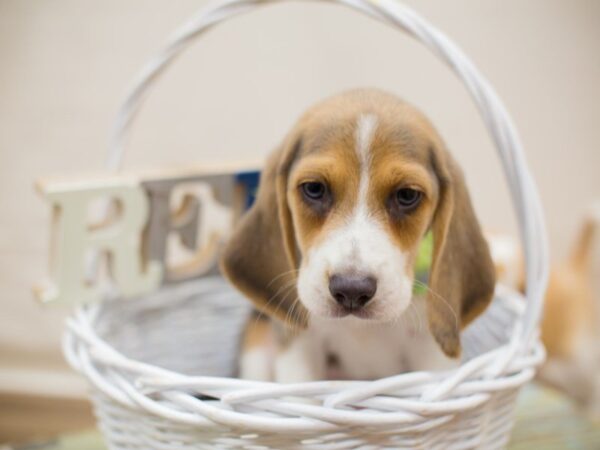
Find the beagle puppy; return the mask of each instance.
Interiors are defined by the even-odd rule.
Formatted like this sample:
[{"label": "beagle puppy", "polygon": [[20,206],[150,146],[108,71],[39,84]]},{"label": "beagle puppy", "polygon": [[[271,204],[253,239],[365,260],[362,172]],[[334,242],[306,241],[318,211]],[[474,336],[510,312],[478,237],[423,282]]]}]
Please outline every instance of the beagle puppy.
[{"label": "beagle puppy", "polygon": [[[553,265],[549,275],[549,282],[545,298],[544,313],[541,325],[541,337],[547,352],[547,357],[538,374],[539,379],[567,394],[581,406],[595,417],[600,419],[600,349],[598,345],[600,341],[600,307],[597,296],[594,292],[592,273],[594,256],[594,242],[600,222],[600,203],[595,203],[590,208],[580,225],[572,247],[567,258]],[[503,283],[523,291],[525,287],[524,263],[517,238],[510,235],[495,233],[490,233],[488,237],[498,277]]]},{"label": "beagle puppy", "polygon": [[[249,321],[242,350],[240,377],[251,379],[296,382],[333,378],[372,379],[409,371],[443,369],[456,365],[461,352],[460,331],[487,308],[495,287],[495,272],[488,247],[474,213],[461,170],[447,150],[440,136],[422,113],[394,96],[378,90],[362,89],[342,93],[313,106],[301,118],[266,164],[254,205],[241,220],[225,248],[221,262],[222,272],[255,306],[259,313]],[[421,244],[429,234],[432,240],[427,289],[413,296],[416,262]]]}]

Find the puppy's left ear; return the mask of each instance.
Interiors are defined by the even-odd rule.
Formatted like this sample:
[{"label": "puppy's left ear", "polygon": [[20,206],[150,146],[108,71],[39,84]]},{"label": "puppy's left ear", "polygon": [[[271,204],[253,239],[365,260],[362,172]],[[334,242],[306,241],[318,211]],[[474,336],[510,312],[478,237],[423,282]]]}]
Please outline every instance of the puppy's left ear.
[{"label": "puppy's left ear", "polygon": [[485,310],[492,298],[495,286],[495,272],[489,249],[474,212],[462,172],[448,152],[440,149],[432,149],[432,162],[439,181],[439,199],[432,225],[434,243],[433,260],[430,277],[430,289],[427,310],[431,333],[448,357],[459,357],[461,352],[460,331]]}]

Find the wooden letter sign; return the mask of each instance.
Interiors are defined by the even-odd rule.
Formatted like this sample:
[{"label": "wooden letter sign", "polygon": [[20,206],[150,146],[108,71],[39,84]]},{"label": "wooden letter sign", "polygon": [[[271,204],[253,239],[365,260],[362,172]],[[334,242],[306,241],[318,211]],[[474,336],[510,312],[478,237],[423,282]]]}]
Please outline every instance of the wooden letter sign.
[{"label": "wooden letter sign", "polygon": [[[222,174],[189,171],[170,175],[163,173],[152,176],[115,176],[103,179],[64,181],[43,181],[38,183],[38,189],[52,205],[52,225],[50,281],[35,288],[35,294],[42,302],[85,303],[100,301],[108,295],[128,298],[155,291],[163,284],[188,280],[215,271],[218,248],[228,234],[233,221],[252,200],[250,187],[254,188],[258,179],[258,172],[234,172]],[[170,236],[177,238],[185,256],[176,262],[170,260],[173,241]],[[102,220],[91,221],[90,215],[100,209]],[[173,207],[176,192],[180,200],[177,207]],[[202,229],[205,237],[203,243],[200,238]]]}]

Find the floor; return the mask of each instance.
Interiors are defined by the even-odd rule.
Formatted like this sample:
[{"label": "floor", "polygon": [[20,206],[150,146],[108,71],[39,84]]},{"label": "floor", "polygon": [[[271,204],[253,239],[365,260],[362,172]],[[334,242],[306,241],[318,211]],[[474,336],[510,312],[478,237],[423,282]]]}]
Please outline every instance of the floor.
[{"label": "floor", "polygon": [[[525,388],[521,395],[517,409],[515,426],[509,450],[529,450],[533,449],[552,450],[600,450],[600,422],[593,422],[581,415],[568,399],[556,392],[538,385],[533,385]],[[87,431],[81,433],[64,436],[50,442],[33,444],[15,447],[0,448],[4,450],[106,450],[98,431]]]},{"label": "floor", "polygon": [[533,385],[525,388],[521,394],[516,415],[516,421],[509,450],[530,450],[534,449],[547,450],[600,450],[600,420],[593,421],[584,417],[566,397],[552,390]]},{"label": "floor", "polygon": [[[487,227],[500,231],[516,230],[507,187],[482,122],[463,87],[444,65],[409,38],[345,8],[314,3],[290,2],[240,17],[211,31],[180,58],[151,94],[138,118],[124,163],[127,170],[262,159],[277,146],[298,116],[313,102],[350,87],[373,86],[394,92],[422,109],[433,121],[466,173],[479,218]],[[128,85],[146,59],[161,47],[168,34],[208,0],[131,0],[78,1],[0,0],[0,290],[0,392],[73,395],[73,384],[52,383],[46,372],[68,372],[60,351],[60,338],[68,308],[57,306],[40,307],[31,294],[32,287],[48,274],[50,207],[33,188],[37,178],[51,176],[83,176],[103,170],[108,138],[115,112]],[[592,0],[531,0],[475,1],[404,0],[458,43],[496,87],[520,128],[527,155],[544,201],[553,256],[563,256],[585,207],[600,196],[599,166],[600,68],[600,2]],[[22,372],[36,374],[36,381],[23,383]]]}]

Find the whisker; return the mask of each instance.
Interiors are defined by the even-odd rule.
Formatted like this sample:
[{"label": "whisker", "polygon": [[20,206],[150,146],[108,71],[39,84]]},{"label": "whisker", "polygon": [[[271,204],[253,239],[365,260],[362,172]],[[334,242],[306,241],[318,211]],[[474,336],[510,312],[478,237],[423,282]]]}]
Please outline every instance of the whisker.
[{"label": "whisker", "polygon": [[459,329],[459,320],[458,316],[456,312],[452,307],[450,303],[442,296],[430,288],[428,285],[417,280],[414,280],[414,284],[415,283],[424,288],[429,292],[436,298],[442,301],[450,311],[452,314],[454,318],[455,324],[456,329]]},{"label": "whisker", "polygon": [[[275,294],[272,295],[267,301],[263,307],[266,308],[275,300],[282,294],[285,292],[285,296],[279,300],[275,309],[279,309],[279,308],[285,299],[289,294],[295,286],[295,280],[291,280],[287,283],[282,285]],[[260,319],[260,315],[254,319],[256,323]]]},{"label": "whisker", "polygon": [[294,310],[295,312],[297,305],[298,307],[298,297],[297,297],[293,300],[291,308],[288,311],[286,315],[286,322],[290,322],[294,315]]},{"label": "whisker", "polygon": [[[286,311],[286,315],[284,319],[285,322],[291,321],[294,312],[297,306],[299,298],[296,295],[296,297],[293,301],[291,307]],[[282,303],[286,301],[290,293],[295,291],[290,287],[285,295],[280,301],[278,305],[280,307]]]},{"label": "whisker", "polygon": [[285,271],[282,273],[273,278],[266,287],[268,288],[277,280],[284,276],[296,273],[299,273],[300,270],[298,269],[290,269],[292,270]]},{"label": "whisker", "polygon": [[279,295],[295,286],[296,282],[295,280],[291,280],[286,283],[281,285],[279,289],[273,294],[269,300],[268,299],[267,305],[274,299],[278,297]]}]

